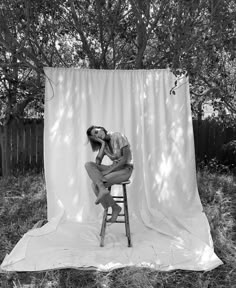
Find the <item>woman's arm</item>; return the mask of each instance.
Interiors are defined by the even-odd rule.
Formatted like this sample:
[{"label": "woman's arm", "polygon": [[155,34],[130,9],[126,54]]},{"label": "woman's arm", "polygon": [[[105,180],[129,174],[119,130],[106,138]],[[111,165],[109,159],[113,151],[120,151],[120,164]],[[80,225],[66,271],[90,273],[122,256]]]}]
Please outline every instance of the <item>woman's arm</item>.
[{"label": "woman's arm", "polygon": [[104,149],[105,151],[105,143],[102,139],[101,142],[99,141],[101,144],[101,146],[98,153],[96,157],[96,164],[100,165],[105,154]]},{"label": "woman's arm", "polygon": [[117,156],[111,153],[110,152],[107,146],[106,145],[104,151],[105,155],[106,155],[113,161],[117,159]]},{"label": "woman's arm", "polygon": [[100,146],[98,154],[97,154],[95,162],[100,165],[105,154],[104,150],[105,148],[105,141],[103,141],[103,140],[99,138],[94,136],[90,136],[89,138],[101,144],[101,146]]},{"label": "woman's arm", "polygon": [[122,155],[118,160],[113,163],[116,163],[112,165],[111,168],[103,172],[103,176],[104,176],[110,173],[120,169],[120,168],[126,164],[130,153],[130,149],[129,146],[126,146],[121,149],[121,155]]}]

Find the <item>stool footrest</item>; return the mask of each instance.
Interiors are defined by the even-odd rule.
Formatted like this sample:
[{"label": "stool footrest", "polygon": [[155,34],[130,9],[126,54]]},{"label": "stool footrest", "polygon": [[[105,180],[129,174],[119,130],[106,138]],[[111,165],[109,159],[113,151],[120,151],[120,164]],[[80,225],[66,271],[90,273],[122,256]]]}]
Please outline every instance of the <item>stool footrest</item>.
[{"label": "stool footrest", "polygon": [[[112,213],[107,213],[107,216],[112,216]],[[125,216],[125,214],[119,214],[118,217],[121,216]]]}]

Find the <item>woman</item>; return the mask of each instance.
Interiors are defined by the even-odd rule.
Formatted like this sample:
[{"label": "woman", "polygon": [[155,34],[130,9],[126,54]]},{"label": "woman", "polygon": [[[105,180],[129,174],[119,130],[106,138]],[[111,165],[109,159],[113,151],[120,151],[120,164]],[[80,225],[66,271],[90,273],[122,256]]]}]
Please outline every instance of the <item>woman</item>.
[{"label": "woman", "polygon": [[[108,132],[104,127],[98,126],[90,126],[87,131],[87,136],[90,143],[93,151],[98,151],[95,162],[87,162],[85,165],[88,174],[92,181],[92,187],[97,197],[95,204],[101,203],[105,209],[111,206],[112,210],[112,217],[108,220],[111,222],[115,222],[122,208],[117,204],[109,193],[108,187],[120,183],[129,179],[132,173],[133,169],[132,160],[132,156],[129,142],[125,136],[118,132]],[[109,157],[113,162],[111,165],[105,165],[101,164],[103,159],[105,155]]]}]

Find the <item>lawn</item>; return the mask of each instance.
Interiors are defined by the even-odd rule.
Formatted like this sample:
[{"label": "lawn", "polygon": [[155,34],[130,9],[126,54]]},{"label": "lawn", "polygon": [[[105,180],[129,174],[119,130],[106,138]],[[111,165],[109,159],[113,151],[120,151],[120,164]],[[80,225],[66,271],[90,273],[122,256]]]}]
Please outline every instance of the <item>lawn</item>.
[{"label": "lawn", "polygon": [[[144,288],[153,287],[157,288],[162,287],[169,288],[195,288],[199,287],[204,288],[236,288],[236,180],[235,176],[229,174],[222,174],[211,172],[205,168],[198,171],[197,175],[199,192],[204,209],[209,221],[216,254],[220,257],[224,264],[209,272],[200,272],[179,270],[168,272],[163,272],[150,269],[133,267],[117,269],[109,272],[87,271],[82,271],[73,269],[57,270],[42,272],[0,273],[0,288],[16,287],[20,287],[24,288],[29,287],[61,287],[79,288],[77,287],[100,288]],[[40,220],[46,218],[46,194],[44,178],[42,174],[31,174],[15,177],[4,177],[0,178],[0,250],[0,261],[2,262],[6,254],[10,252],[20,238]]]}]

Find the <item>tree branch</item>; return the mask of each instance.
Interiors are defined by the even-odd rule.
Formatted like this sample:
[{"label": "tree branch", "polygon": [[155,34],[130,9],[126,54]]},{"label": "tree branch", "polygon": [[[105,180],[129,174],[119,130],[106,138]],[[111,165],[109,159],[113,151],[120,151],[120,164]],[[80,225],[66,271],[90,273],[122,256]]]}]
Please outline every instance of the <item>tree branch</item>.
[{"label": "tree branch", "polygon": [[70,5],[72,14],[72,17],[74,21],[76,30],[77,30],[80,36],[82,43],[84,49],[90,61],[92,67],[90,68],[96,68],[97,64],[94,56],[92,56],[96,54],[92,52],[85,36],[83,32],[80,28],[82,26],[80,21],[77,15],[75,8],[74,2],[73,0],[69,0]]},{"label": "tree branch", "polygon": [[[147,36],[146,25],[144,21],[143,20],[142,15],[139,8],[136,7],[136,2],[133,0],[129,0],[131,4],[132,9],[136,19],[137,38],[137,42],[138,50],[136,57],[135,66],[136,69],[141,69],[143,64],[143,57],[147,44]],[[140,2],[138,2],[138,5],[140,5]]]},{"label": "tree branch", "polygon": [[236,107],[234,107],[234,105],[228,101],[227,101],[226,97],[222,96],[221,92],[223,91],[219,88],[217,87],[213,87],[208,89],[204,92],[205,93],[199,94],[193,91],[190,91],[190,93],[198,97],[203,99],[203,98],[212,93],[215,91],[219,92],[220,93],[219,97],[221,101],[231,112],[236,113]]}]

